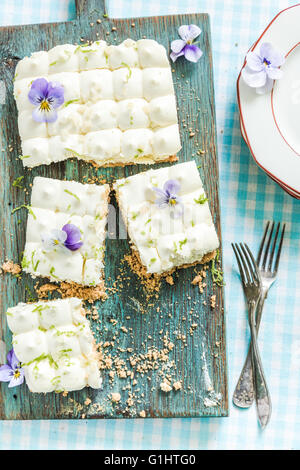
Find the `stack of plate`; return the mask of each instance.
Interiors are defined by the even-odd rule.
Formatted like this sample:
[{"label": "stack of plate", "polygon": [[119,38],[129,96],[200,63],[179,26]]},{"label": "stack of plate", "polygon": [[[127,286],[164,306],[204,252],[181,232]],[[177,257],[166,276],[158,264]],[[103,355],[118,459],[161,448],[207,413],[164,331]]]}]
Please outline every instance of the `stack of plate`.
[{"label": "stack of plate", "polygon": [[[275,81],[272,91],[263,95],[257,94],[255,90],[246,85],[240,74],[237,83],[237,91],[242,135],[249,148],[254,159],[261,168],[288,193],[295,198],[300,199],[300,53],[300,34],[299,30],[300,18],[300,3],[283,11],[275,17],[252,47],[251,51],[259,50],[261,43],[270,42],[274,48],[284,53],[286,57],[286,61],[282,67],[283,75],[281,79]],[[246,59],[242,68],[246,66]]]}]

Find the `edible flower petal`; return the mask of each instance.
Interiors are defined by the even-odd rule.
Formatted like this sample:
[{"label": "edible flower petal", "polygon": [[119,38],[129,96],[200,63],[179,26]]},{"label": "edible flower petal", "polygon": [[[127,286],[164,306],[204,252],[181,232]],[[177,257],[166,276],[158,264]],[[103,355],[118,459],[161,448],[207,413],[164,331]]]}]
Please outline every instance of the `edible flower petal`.
[{"label": "edible flower petal", "polygon": [[67,238],[67,234],[64,230],[53,229],[48,233],[42,234],[42,239],[43,247],[45,251],[50,251],[58,249],[64,249],[64,244]]},{"label": "edible flower petal", "polygon": [[161,209],[169,207],[172,212],[171,213],[173,217],[177,217],[181,215],[183,211],[183,207],[181,199],[178,195],[180,188],[180,183],[176,180],[169,180],[164,184],[163,189],[153,187],[153,191],[157,194],[157,198],[155,204]]},{"label": "edible flower petal", "polygon": [[65,224],[61,230],[54,229],[49,232],[42,235],[42,241],[44,250],[47,251],[59,250],[67,252],[67,250],[74,251],[78,250],[83,244],[83,242],[81,239],[81,233],[79,229],[76,225],[72,224]]},{"label": "edible flower petal", "polygon": [[44,78],[38,78],[32,82],[30,90],[28,94],[28,99],[35,107],[32,114],[33,119],[38,122],[54,122],[57,118],[57,113],[56,109],[64,103],[64,88],[60,83],[56,82],[49,82]]},{"label": "edible flower petal", "polygon": [[67,224],[63,226],[62,231],[64,231],[65,232],[67,236],[64,242],[64,246],[70,250],[75,251],[80,248],[83,244],[81,240],[81,233],[78,227],[73,224]]},{"label": "edible flower petal", "polygon": [[242,76],[245,83],[249,86],[256,89],[257,94],[263,94],[271,91],[275,80],[280,79],[283,73],[280,67],[285,63],[285,58],[283,54],[278,51],[269,43],[263,43],[257,51],[250,51],[246,57],[246,65],[242,71]]},{"label": "edible flower petal", "polygon": [[24,382],[24,371],[21,366],[20,362],[15,354],[14,350],[12,348],[7,355],[7,364],[0,367],[0,382],[9,382],[8,388],[14,387],[20,385]]},{"label": "edible flower petal", "polygon": [[175,40],[171,42],[171,49],[172,51],[170,56],[174,63],[177,59],[177,58],[184,55],[188,61],[196,63],[200,58],[203,54],[202,50],[197,46],[193,43],[194,39],[198,37],[201,33],[201,29],[196,25],[190,24],[192,25],[183,25],[179,27],[178,32],[182,39]]}]

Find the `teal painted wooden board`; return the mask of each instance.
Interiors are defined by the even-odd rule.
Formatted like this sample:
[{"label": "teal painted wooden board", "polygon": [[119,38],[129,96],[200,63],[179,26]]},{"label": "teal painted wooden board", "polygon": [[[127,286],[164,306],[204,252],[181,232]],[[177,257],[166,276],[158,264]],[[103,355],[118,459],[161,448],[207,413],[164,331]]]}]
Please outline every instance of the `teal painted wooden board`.
[{"label": "teal painted wooden board", "polygon": [[[162,331],[168,334],[175,347],[170,353],[170,360],[176,364],[174,379],[182,380],[182,391],[164,393],[159,388],[161,367],[145,374],[135,373],[136,385],[129,379],[116,379],[113,386],[109,382],[108,371],[103,372],[104,385],[101,391],[91,389],[70,393],[65,397],[60,394],[31,394],[25,385],[9,390],[6,384],[0,384],[0,419],[76,418],[135,417],[144,409],[147,417],[228,416],[226,365],[224,305],[223,288],[213,285],[210,270],[207,277],[207,287],[202,294],[190,284],[195,274],[195,268],[182,269],[174,276],[176,285],[163,284],[158,296],[149,300],[136,275],[121,261],[130,250],[128,240],[109,240],[106,247],[106,284],[110,287],[121,277],[118,292],[110,292],[107,300],[96,304],[100,319],[91,322],[98,341],[114,341],[120,356],[128,360],[127,347],[142,353],[153,347],[162,350]],[[63,23],[0,28],[0,78],[5,86],[6,94],[4,102],[0,107],[1,123],[1,150],[0,173],[1,195],[0,230],[1,239],[0,262],[7,259],[20,260],[25,241],[26,210],[21,210],[12,215],[12,209],[30,201],[30,186],[35,175],[85,182],[95,175],[110,181],[145,170],[144,166],[96,169],[87,163],[72,160],[25,171],[18,157],[21,153],[20,140],[17,128],[17,112],[12,93],[14,71],[17,61],[34,51],[51,48],[59,44],[80,42],[80,37],[88,40],[105,39],[110,43],[117,44],[128,37],[135,39],[147,37],[156,39],[169,50],[170,41],[178,37],[177,30],[181,24],[198,24],[201,28],[200,47],[205,52],[197,66],[181,59],[175,63],[173,76],[178,103],[180,128],[183,148],[179,154],[179,161],[196,160],[209,200],[210,206],[220,239],[220,209],[218,195],[218,172],[212,62],[209,19],[207,14],[194,14],[121,20],[106,18],[104,0],[77,0],[78,19]],[[29,291],[33,291],[34,282],[25,273],[19,281],[11,275],[0,275],[1,288],[0,311],[1,340],[10,348],[11,338],[4,314],[7,308],[30,298]],[[11,185],[19,175],[24,175],[24,185],[29,189],[27,193]],[[122,400],[114,406],[107,397],[112,391],[121,393]],[[218,397],[213,406],[208,406],[212,394],[209,390],[211,384]],[[212,295],[216,295],[216,307],[212,309],[209,302]],[[125,403],[134,394],[131,406]],[[192,336],[190,332],[192,323],[196,324]],[[186,342],[179,339],[181,334],[186,337]],[[85,404],[87,398],[91,399],[91,404]],[[190,129],[196,134],[190,138]],[[123,325],[128,332],[120,330]],[[101,320],[99,332],[96,328]]]}]

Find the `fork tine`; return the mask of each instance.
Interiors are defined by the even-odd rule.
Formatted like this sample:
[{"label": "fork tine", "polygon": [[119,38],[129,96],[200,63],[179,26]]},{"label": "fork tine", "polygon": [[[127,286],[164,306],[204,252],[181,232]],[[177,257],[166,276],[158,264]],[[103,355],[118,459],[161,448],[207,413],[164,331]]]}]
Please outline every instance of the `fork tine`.
[{"label": "fork tine", "polygon": [[245,260],[245,256],[243,256],[243,254],[238,244],[236,244],[236,248],[238,253],[239,253],[240,258],[244,271],[246,275],[247,281],[249,283],[251,283],[251,280],[249,270],[247,264],[248,264]]},{"label": "fork tine", "polygon": [[264,234],[262,239],[261,242],[258,253],[257,258],[257,265],[259,265],[261,258],[262,253],[265,241],[269,227],[270,223],[270,221],[268,221],[266,225]]},{"label": "fork tine", "polygon": [[256,277],[252,264],[250,260],[247,252],[245,246],[247,244],[240,243],[240,247],[244,254],[244,256],[246,260],[248,268],[251,274],[253,282],[256,278]]},{"label": "fork tine", "polygon": [[283,227],[280,241],[279,246],[275,263],[274,272],[275,273],[277,273],[279,263],[280,259],[282,246],[285,232],[286,224],[284,224]]},{"label": "fork tine", "polygon": [[232,244],[234,243],[231,244],[237,261],[238,266],[240,273],[241,279],[243,284],[245,284],[246,281],[245,276],[239,257],[236,247],[236,244]]},{"label": "fork tine", "polygon": [[265,270],[268,254],[271,241],[273,233],[275,223],[273,220],[270,233],[267,244],[266,246],[263,260],[262,269]]},{"label": "fork tine", "polygon": [[247,244],[245,243],[244,245],[251,259],[253,267],[254,275],[253,273],[253,278],[258,282],[260,282],[260,277],[259,273],[258,268],[253,255]]},{"label": "fork tine", "polygon": [[268,271],[272,271],[272,267],[275,250],[278,236],[279,231],[280,227],[280,221],[277,225],[277,227],[275,235],[273,242],[272,248],[269,260],[268,269]]}]

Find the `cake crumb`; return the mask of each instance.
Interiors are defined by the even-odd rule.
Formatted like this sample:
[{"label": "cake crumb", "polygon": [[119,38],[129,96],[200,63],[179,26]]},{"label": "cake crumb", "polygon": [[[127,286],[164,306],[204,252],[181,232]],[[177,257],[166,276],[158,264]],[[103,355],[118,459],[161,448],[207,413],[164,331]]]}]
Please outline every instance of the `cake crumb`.
[{"label": "cake crumb", "polygon": [[86,398],[85,402],[83,403],[87,406],[91,403],[91,399],[90,398]]},{"label": "cake crumb", "polygon": [[139,414],[140,417],[145,418],[146,416],[146,414],[145,410],[142,410]]},{"label": "cake crumb", "polygon": [[9,261],[5,261],[2,265],[1,268],[4,273],[10,273],[14,275],[16,275],[20,274],[21,270],[22,270],[20,265],[16,263],[15,263],[11,260],[7,260]]},{"label": "cake crumb", "polygon": [[172,388],[167,380],[166,379],[161,383],[160,384],[160,388],[163,392],[167,393],[171,391],[172,389]]},{"label": "cake crumb", "polygon": [[170,285],[174,285],[174,280],[172,276],[170,275],[165,278],[166,282]]},{"label": "cake crumb", "polygon": [[[136,249],[132,249],[131,253],[124,256],[124,261],[126,261],[130,268],[139,278],[147,293],[149,297],[158,293],[163,279],[170,284],[175,283],[171,275],[176,271],[177,267],[171,268],[173,269],[165,273],[159,274],[154,274],[148,273],[146,267],[142,264],[139,255]],[[207,254],[198,262],[193,263],[196,264],[203,264],[203,265],[207,263],[216,256],[216,251]],[[192,265],[183,265],[179,268],[186,268]],[[203,288],[201,284],[201,289],[199,285],[200,292]],[[201,272],[202,279],[204,277]]]},{"label": "cake crumb", "polygon": [[212,295],[210,298],[210,304],[212,309],[214,309],[216,306],[216,295]]},{"label": "cake crumb", "polygon": [[124,256],[124,259],[127,263],[132,271],[136,273],[147,292],[152,293],[158,292],[160,290],[161,282],[161,277],[157,275],[148,273],[145,266],[140,261],[138,253],[134,249],[131,253]]},{"label": "cake crumb", "polygon": [[193,284],[191,285],[196,285],[202,282],[202,276],[199,274],[195,276],[191,283]]},{"label": "cake crumb", "polygon": [[182,385],[180,381],[177,381],[173,383],[173,387],[175,391],[177,391],[181,389],[182,389]]},{"label": "cake crumb", "polygon": [[121,400],[121,396],[120,393],[116,392],[114,393],[112,393],[111,396],[111,401],[114,403],[116,403],[120,401]]},{"label": "cake crumb", "polygon": [[48,297],[48,293],[56,290],[56,291],[61,294],[62,298],[77,297],[88,302],[93,303],[97,300],[105,300],[107,297],[104,287],[104,282],[102,282],[98,285],[92,287],[84,286],[71,282],[66,282],[64,281],[60,284],[46,283],[46,284],[39,286],[39,284],[35,284],[35,290],[37,294],[39,299],[43,299]]}]

